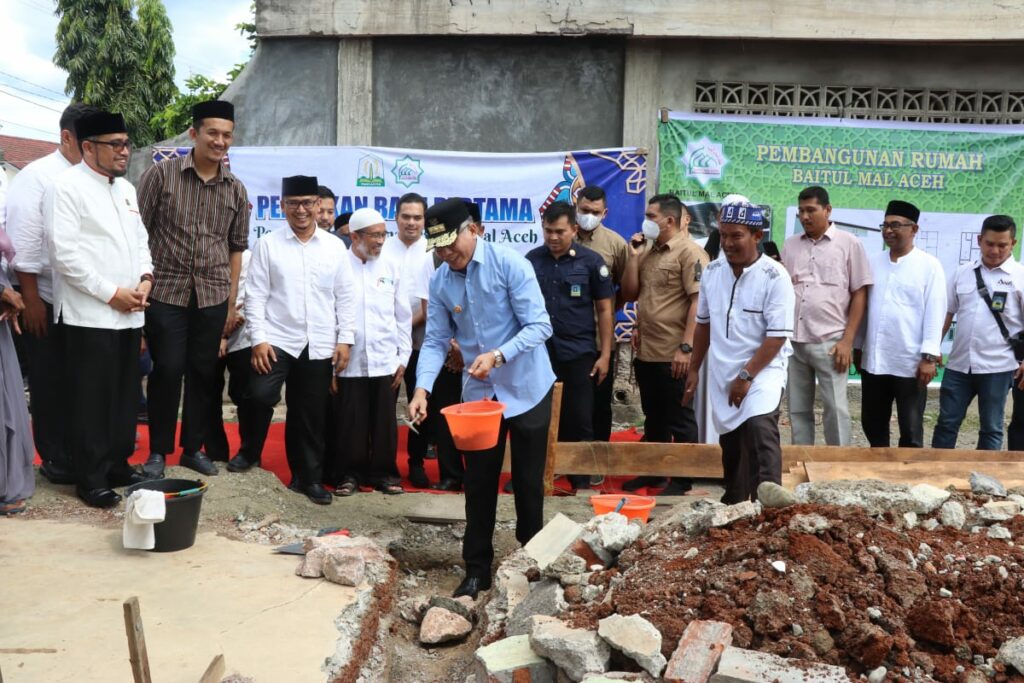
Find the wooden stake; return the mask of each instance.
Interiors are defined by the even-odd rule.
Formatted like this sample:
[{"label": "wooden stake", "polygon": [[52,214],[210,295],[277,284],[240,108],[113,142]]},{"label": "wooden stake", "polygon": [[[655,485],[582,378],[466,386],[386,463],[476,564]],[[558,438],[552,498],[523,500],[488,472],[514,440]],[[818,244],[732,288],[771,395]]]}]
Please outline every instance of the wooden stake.
[{"label": "wooden stake", "polygon": [[225,670],[225,662],[223,654],[218,654],[211,662],[198,683],[219,683],[223,678]]},{"label": "wooden stake", "polygon": [[[551,417],[547,442],[544,476],[544,496],[552,496],[555,488],[553,483],[555,470],[556,450],[558,443],[559,426],[563,387],[562,382],[556,382],[552,390],[551,411]],[[574,472],[577,470],[566,470]]]},{"label": "wooden stake", "polygon": [[125,626],[128,640],[130,657],[134,683],[152,683],[147,651],[138,598],[133,596],[123,603]]}]

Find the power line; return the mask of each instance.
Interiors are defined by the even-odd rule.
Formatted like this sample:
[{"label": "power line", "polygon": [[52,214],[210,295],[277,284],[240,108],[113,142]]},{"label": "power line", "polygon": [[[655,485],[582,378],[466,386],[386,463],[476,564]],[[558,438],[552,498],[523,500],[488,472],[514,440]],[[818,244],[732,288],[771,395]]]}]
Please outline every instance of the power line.
[{"label": "power line", "polygon": [[47,134],[53,137],[57,136],[51,131],[48,131],[12,121],[4,119],[0,119],[0,123],[5,123],[14,126],[16,126],[30,130]]},{"label": "power line", "polygon": [[5,87],[14,89],[26,94],[56,102],[60,104],[67,104],[67,98],[60,100],[44,94],[32,92],[32,91],[24,89],[12,84],[6,83],[0,83]]},{"label": "power line", "polygon": [[55,109],[51,107],[47,106],[12,93],[0,88],[0,92],[14,98],[25,102],[60,114],[63,113],[63,110]]},{"label": "power line", "polygon": [[66,97],[66,94],[31,81],[27,80],[4,71],[0,70],[0,74],[21,82],[31,85],[39,89],[64,97]]}]

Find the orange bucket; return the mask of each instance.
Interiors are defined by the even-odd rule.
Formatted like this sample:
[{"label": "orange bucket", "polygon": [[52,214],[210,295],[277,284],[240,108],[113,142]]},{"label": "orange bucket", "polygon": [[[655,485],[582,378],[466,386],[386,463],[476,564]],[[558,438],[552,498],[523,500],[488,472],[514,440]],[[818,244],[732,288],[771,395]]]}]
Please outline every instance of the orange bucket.
[{"label": "orange bucket", "polygon": [[502,415],[506,405],[501,402],[490,400],[479,400],[452,405],[441,409],[441,414],[445,416],[456,448],[463,451],[478,451],[490,449],[497,445]]},{"label": "orange bucket", "polygon": [[645,523],[656,502],[655,497],[625,494],[602,494],[591,496],[590,501],[597,516],[614,511],[624,497],[627,501],[619,512],[629,519],[638,519]]}]

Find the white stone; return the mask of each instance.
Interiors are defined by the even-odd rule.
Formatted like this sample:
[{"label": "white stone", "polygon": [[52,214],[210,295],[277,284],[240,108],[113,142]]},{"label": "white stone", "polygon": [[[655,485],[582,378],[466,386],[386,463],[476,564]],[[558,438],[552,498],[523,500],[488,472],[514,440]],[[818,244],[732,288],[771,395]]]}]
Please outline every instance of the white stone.
[{"label": "white stone", "polygon": [[561,669],[572,681],[581,681],[584,675],[589,672],[604,673],[608,668],[611,652],[608,644],[595,633],[587,630],[570,628],[554,617],[533,616],[529,643],[533,651],[548,659]]},{"label": "white stone", "polygon": [[987,521],[1005,521],[1020,513],[1021,509],[1020,505],[1014,501],[996,501],[985,503],[981,509],[981,517]]},{"label": "white stone", "polygon": [[902,517],[904,524],[908,529],[912,529],[916,527],[918,522],[917,514],[913,511],[909,512],[903,513]]},{"label": "white stone", "polygon": [[1007,492],[1003,484],[995,478],[989,475],[978,472],[971,472],[969,476],[969,481],[972,493],[979,495],[987,495],[1001,497],[1005,497]]},{"label": "white stone", "polygon": [[615,614],[600,620],[598,633],[609,645],[632,659],[654,677],[660,676],[668,661],[661,653],[662,637],[659,631],[648,621],[641,616],[636,614],[626,617]]},{"label": "white stone", "polygon": [[869,683],[883,683],[888,672],[885,666],[880,666],[868,673],[868,679]]},{"label": "white stone", "polygon": [[1024,674],[1024,637],[1018,637],[1005,641],[1001,646],[996,657],[996,661],[1006,664],[1016,669],[1018,673]]},{"label": "white stone", "polygon": [[759,503],[754,503],[750,501],[744,501],[736,504],[716,509],[712,515],[710,525],[713,527],[723,527],[743,519],[751,518],[760,513],[761,507]]},{"label": "white stone", "polygon": [[586,524],[582,538],[597,554],[602,549],[610,553],[617,554],[639,537],[642,528],[637,524],[631,524],[628,518],[621,514],[613,512],[594,517]]},{"label": "white stone", "polygon": [[583,531],[583,526],[558,512],[524,547],[526,553],[536,562],[539,569],[543,571],[574,543]]},{"label": "white stone", "polygon": [[966,513],[962,504],[956,501],[948,501],[941,506],[939,518],[941,523],[945,526],[957,529],[962,529],[966,522]]},{"label": "white stone", "polygon": [[771,566],[777,571],[781,573],[786,573],[786,562],[779,560],[769,562]]},{"label": "white stone", "polygon": [[687,550],[683,557],[688,560],[695,558],[699,553],[698,549],[696,547],[692,547]]},{"label": "white stone", "polygon": [[940,587],[939,592],[940,597],[946,598],[950,598],[953,596],[952,592],[945,588],[941,588]]},{"label": "white stone", "polygon": [[1008,540],[1012,539],[1012,535],[1009,529],[1001,525],[997,524],[989,528],[987,532],[988,538],[1000,540]]},{"label": "white stone", "polygon": [[919,506],[913,511],[921,514],[929,514],[938,508],[950,498],[950,492],[926,483],[922,483],[911,487],[910,493]]},{"label": "white stone", "polygon": [[766,481],[759,484],[757,491],[758,500],[764,507],[777,508],[786,507],[797,503],[796,497],[792,492],[781,486],[773,482]]}]

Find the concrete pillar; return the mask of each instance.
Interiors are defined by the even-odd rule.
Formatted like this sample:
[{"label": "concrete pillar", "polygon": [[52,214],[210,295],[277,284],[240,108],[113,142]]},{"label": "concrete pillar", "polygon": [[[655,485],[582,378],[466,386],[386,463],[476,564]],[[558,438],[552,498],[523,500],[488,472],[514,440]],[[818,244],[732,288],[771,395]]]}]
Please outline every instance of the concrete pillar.
[{"label": "concrete pillar", "polygon": [[656,189],[657,130],[658,110],[663,105],[659,100],[659,77],[661,58],[661,46],[655,41],[645,41],[629,40],[626,45],[625,55],[622,146],[634,146],[648,149],[648,174],[647,195],[652,197]]},{"label": "concrete pillar", "polygon": [[372,38],[344,38],[339,41],[338,56],[337,145],[372,145],[373,98],[373,47]]}]

